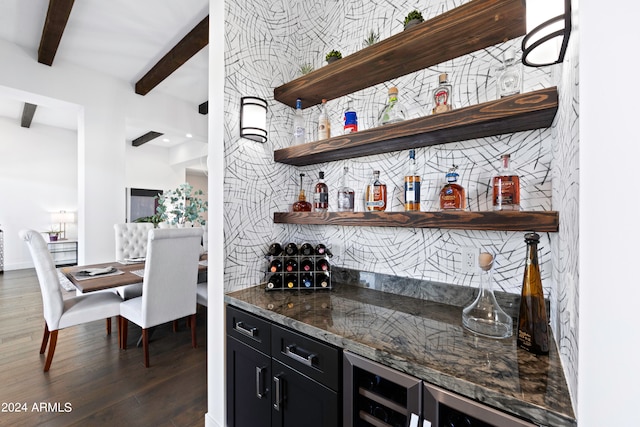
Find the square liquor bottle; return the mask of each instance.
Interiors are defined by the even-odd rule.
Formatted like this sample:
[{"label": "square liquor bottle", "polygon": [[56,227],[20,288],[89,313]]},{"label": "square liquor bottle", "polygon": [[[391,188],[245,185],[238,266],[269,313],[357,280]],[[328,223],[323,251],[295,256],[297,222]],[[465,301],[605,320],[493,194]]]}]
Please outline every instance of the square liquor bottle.
[{"label": "square liquor bottle", "polygon": [[506,154],[501,157],[501,169],[498,175],[494,176],[492,180],[493,194],[493,210],[520,210],[520,185],[519,176],[510,169],[510,155]]}]

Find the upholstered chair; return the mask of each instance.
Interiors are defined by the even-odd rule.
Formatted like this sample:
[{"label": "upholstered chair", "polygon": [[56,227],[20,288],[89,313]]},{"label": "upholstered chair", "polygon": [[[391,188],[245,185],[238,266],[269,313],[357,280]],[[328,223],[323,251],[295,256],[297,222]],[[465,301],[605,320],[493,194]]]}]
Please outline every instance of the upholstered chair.
[{"label": "upholstered chair", "polygon": [[[56,347],[59,330],[76,325],[118,316],[118,325],[120,325],[119,316],[122,299],[117,294],[110,292],[99,292],[92,294],[87,294],[63,299],[57,272],[53,259],[41,234],[33,230],[21,230],[18,236],[26,242],[33,260],[41,291],[43,303],[43,312],[45,320],[44,334],[39,354],[44,354],[48,343],[49,347],[44,367],[45,372],[49,371]],[[118,333],[120,339],[120,327]]]},{"label": "upholstered chair", "polygon": [[201,246],[202,228],[182,228],[154,229],[149,232],[143,280],[142,296],[122,302],[120,306],[122,334],[121,347],[126,350],[128,320],[142,327],[142,341],[145,368],[149,366],[149,329],[155,326],[188,316],[191,328],[192,346],[197,348],[196,329],[196,288],[200,250]]},{"label": "upholstered chair", "polygon": [[[115,259],[119,262],[125,262],[129,259],[142,258],[146,256],[148,233],[153,227],[153,223],[122,223],[114,225],[115,235]],[[141,283],[120,287],[117,290],[118,294],[125,300],[137,297],[142,294],[142,281]]]}]

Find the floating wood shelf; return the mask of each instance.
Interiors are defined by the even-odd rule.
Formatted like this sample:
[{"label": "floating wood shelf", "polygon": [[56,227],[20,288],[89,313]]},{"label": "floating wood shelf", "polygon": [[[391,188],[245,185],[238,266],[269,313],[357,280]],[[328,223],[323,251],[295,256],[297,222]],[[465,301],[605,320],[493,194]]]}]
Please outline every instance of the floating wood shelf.
[{"label": "floating wood shelf", "polygon": [[376,227],[434,228],[479,230],[557,232],[559,227],[559,216],[557,211],[488,211],[484,212],[466,211],[439,211],[435,212],[289,212],[274,212],[274,223],[314,225],[365,226]]},{"label": "floating wood shelf", "polygon": [[323,98],[331,100],[390,80],[479,50],[524,35],[526,31],[525,20],[525,5],[523,0],[474,0],[370,46],[274,89],[274,98],[280,102],[295,108],[296,98],[302,98],[304,108],[319,104]]},{"label": "floating wood shelf", "polygon": [[346,159],[460,141],[509,133],[549,127],[552,123],[558,108],[558,95],[556,86],[524,94],[515,95],[505,98],[447,112],[418,118],[323,140],[286,148],[274,151],[274,161],[299,166]]}]

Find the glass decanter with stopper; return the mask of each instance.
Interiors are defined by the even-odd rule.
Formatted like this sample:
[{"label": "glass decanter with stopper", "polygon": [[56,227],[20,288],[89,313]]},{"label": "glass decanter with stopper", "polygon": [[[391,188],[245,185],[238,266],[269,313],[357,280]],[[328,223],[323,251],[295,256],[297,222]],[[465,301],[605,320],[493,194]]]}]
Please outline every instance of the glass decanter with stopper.
[{"label": "glass decanter with stopper", "polygon": [[479,265],[482,271],[479,292],[474,302],[470,305],[463,309],[462,317],[463,325],[465,328],[476,334],[491,338],[506,338],[512,336],[513,332],[513,319],[501,309],[496,300],[493,290],[493,276],[492,271],[494,264],[494,255],[484,252],[479,255]]},{"label": "glass decanter with stopper", "polygon": [[498,69],[497,82],[497,92],[498,98],[503,98],[512,95],[521,93],[522,89],[523,74],[522,63],[521,61],[516,61],[516,57],[515,48],[511,47],[504,52],[503,57],[503,62],[502,67]]},{"label": "glass decanter with stopper", "polygon": [[398,90],[395,86],[388,89],[388,100],[384,107],[381,111],[378,118],[378,126],[399,122],[406,119],[406,113],[403,105],[399,102],[398,97]]},{"label": "glass decanter with stopper", "polygon": [[298,200],[294,202],[292,208],[293,212],[312,212],[312,206],[310,202],[306,201],[306,197],[305,192],[303,188],[303,178],[306,174],[302,173],[300,175],[300,188]]}]

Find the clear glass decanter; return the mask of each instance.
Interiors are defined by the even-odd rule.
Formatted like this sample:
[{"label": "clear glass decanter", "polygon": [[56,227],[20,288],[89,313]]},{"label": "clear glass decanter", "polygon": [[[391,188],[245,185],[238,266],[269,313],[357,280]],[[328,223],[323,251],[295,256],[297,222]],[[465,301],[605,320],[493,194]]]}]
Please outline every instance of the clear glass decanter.
[{"label": "clear glass decanter", "polygon": [[482,270],[481,277],[481,282],[478,295],[473,303],[467,307],[463,309],[462,319],[464,327],[476,334],[491,338],[507,338],[513,335],[513,319],[501,309],[496,300],[493,290],[493,280],[492,269],[494,262],[494,256],[488,253],[484,252],[479,255],[479,265]]}]

